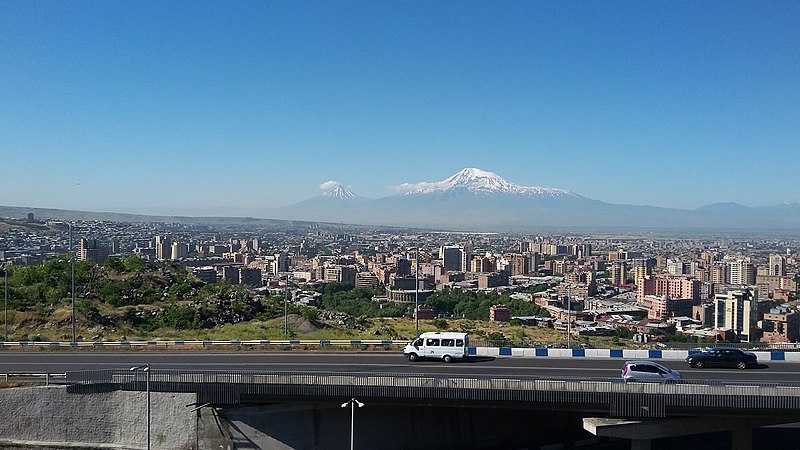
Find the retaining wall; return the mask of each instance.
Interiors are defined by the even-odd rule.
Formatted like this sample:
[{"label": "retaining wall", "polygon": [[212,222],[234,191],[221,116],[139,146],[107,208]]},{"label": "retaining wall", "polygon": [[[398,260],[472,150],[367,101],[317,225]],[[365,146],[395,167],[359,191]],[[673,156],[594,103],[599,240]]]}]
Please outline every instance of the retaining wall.
[{"label": "retaining wall", "polygon": [[[48,386],[44,387],[25,387],[0,389],[0,448],[25,449],[89,449],[102,448],[132,450],[147,448],[147,392],[119,391],[80,395],[68,394],[65,386]],[[197,416],[190,405],[196,402],[196,394],[151,392],[151,448],[165,450],[186,450],[196,448],[197,432]]]}]

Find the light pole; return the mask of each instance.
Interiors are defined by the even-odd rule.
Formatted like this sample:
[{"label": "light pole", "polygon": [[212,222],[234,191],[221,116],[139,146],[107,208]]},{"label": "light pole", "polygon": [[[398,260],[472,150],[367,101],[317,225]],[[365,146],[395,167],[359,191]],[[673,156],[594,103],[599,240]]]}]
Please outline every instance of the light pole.
[{"label": "light pole", "polygon": [[571,348],[570,336],[571,332],[571,295],[570,286],[567,286],[567,348]]},{"label": "light pole", "polygon": [[350,439],[350,449],[353,450],[354,448],[354,412],[356,405],[360,408],[365,404],[359,401],[354,398],[352,398],[340,406],[343,408],[347,408],[349,405],[351,409],[351,416]]},{"label": "light pole", "polygon": [[[75,305],[75,254],[72,254],[70,258],[71,260],[71,280],[72,316],[71,323],[72,321],[72,342],[75,343],[76,341],[76,328]],[[72,245],[73,241],[72,236],[72,232],[73,226],[71,221],[69,224],[69,252],[73,251]]]},{"label": "light pole", "polygon": [[289,275],[290,273],[289,256],[287,252],[287,264],[286,268],[287,270],[285,279],[284,302],[284,334],[288,339],[288,304],[289,282]]},{"label": "light pole", "polygon": [[146,373],[147,412],[147,449],[150,450],[150,434],[151,436],[150,423],[151,410],[150,403],[150,367],[149,363],[144,365],[136,366],[130,368],[129,370],[136,373],[138,379],[138,372],[141,371]]},{"label": "light pole", "polygon": [[415,314],[414,312],[415,320],[415,337],[418,338],[419,336],[419,320],[418,316],[419,300],[419,247],[417,247],[415,254]]},{"label": "light pole", "polygon": [[286,279],[286,283],[284,293],[284,334],[288,339],[288,273]]},{"label": "light pole", "polygon": [[7,311],[8,289],[8,269],[6,264],[3,264],[4,280],[4,342],[8,341],[8,322]]}]

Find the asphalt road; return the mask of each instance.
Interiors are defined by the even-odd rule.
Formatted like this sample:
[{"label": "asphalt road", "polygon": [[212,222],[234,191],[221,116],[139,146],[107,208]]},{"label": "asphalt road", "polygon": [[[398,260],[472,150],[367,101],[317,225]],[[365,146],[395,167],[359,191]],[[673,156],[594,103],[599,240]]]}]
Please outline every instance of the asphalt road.
[{"label": "asphalt road", "polygon": [[[108,369],[125,369],[142,364],[150,364],[152,369],[319,372],[344,372],[410,374],[444,374],[461,376],[613,378],[620,377],[623,359],[548,358],[521,358],[513,357],[491,358],[474,357],[464,361],[456,361],[450,364],[439,361],[419,361],[412,364],[398,352],[371,352],[271,351],[155,351],[151,350],[133,351],[0,351],[0,373],[61,373],[69,371]],[[800,380],[800,363],[773,362],[761,363],[759,367],[745,370],[729,369],[691,369],[684,362],[659,360],[662,364],[680,371],[687,380],[755,381],[759,382]]]}]

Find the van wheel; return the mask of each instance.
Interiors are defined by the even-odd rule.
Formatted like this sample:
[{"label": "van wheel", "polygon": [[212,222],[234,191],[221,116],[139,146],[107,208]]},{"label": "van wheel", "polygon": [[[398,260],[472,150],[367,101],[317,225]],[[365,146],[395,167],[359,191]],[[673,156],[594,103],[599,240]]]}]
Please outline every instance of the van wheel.
[{"label": "van wheel", "polygon": [[409,353],[411,354],[408,354],[408,359],[410,362],[414,362],[418,360],[418,358],[417,354],[413,353]]},{"label": "van wheel", "polygon": [[443,358],[444,362],[447,363],[451,363],[452,361],[452,356],[450,355],[445,355]]}]

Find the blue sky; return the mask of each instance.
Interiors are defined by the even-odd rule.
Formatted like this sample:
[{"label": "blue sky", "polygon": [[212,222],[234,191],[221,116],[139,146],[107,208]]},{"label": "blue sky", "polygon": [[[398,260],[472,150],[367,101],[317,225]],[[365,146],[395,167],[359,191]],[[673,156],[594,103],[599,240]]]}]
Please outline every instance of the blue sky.
[{"label": "blue sky", "polygon": [[800,157],[800,1],[688,1],[684,2],[498,1],[487,2],[263,1],[211,2],[33,1],[5,0],[0,5],[0,205],[129,212],[207,210],[222,207],[254,209],[291,204],[320,194],[319,184],[334,179],[361,196],[376,198],[393,194],[392,185],[441,180],[467,166],[492,171],[517,184],[560,188],[606,202],[689,208],[728,200],[751,206],[800,201],[797,179]]}]

